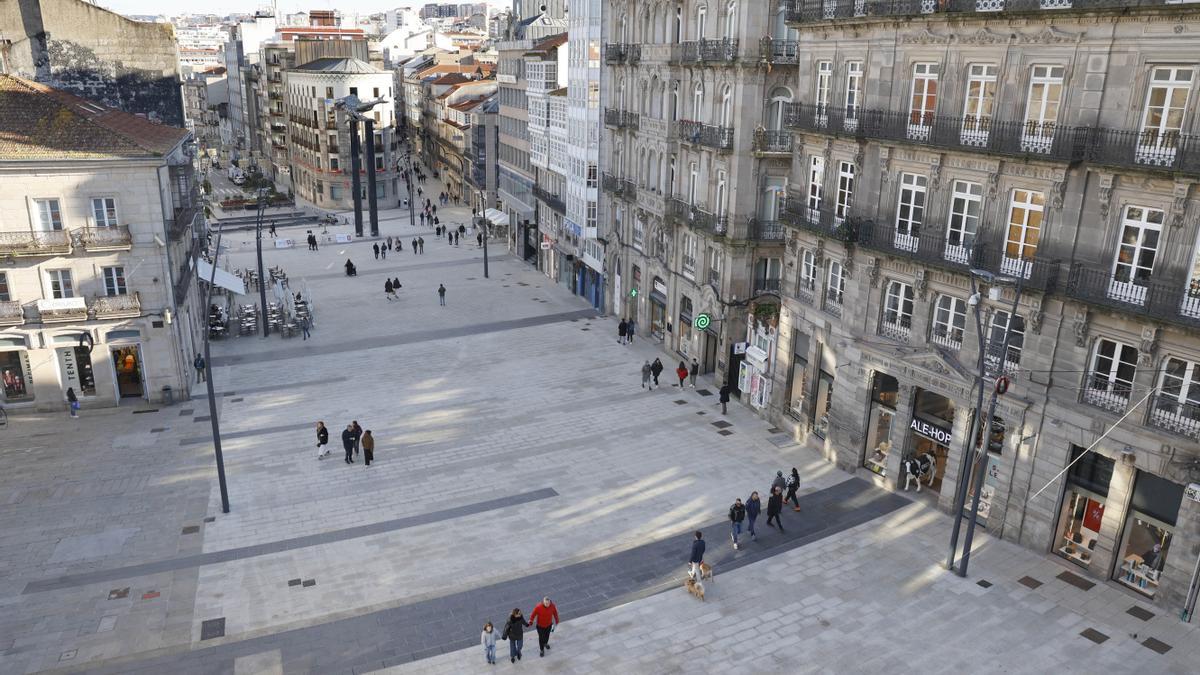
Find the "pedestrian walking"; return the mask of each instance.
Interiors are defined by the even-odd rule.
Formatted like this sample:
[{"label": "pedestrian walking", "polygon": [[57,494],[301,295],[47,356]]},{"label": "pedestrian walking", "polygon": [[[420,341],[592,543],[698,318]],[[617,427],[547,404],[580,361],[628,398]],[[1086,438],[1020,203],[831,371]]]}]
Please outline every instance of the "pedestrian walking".
[{"label": "pedestrian walking", "polygon": [[320,460],[329,455],[330,451],[327,446],[329,439],[329,432],[322,421],[318,421],[316,429],[317,445],[317,459]]},{"label": "pedestrian walking", "polygon": [[689,373],[689,377],[691,388],[695,389],[696,385],[699,368],[699,364],[697,359],[693,357]]},{"label": "pedestrian walking", "polygon": [[373,452],[375,448],[375,440],[370,430],[365,430],[362,435],[361,442],[364,460],[366,466],[370,466],[373,459]]},{"label": "pedestrian walking", "polygon": [[783,496],[779,488],[772,488],[772,493],[768,500],[767,511],[768,517],[767,522],[768,526],[772,526],[772,519],[777,524],[780,531],[784,531],[781,521],[780,516],[782,510]]},{"label": "pedestrian walking", "polygon": [[464,235],[465,235],[466,229],[464,224],[460,223],[458,229],[458,233]]},{"label": "pedestrian walking", "polygon": [[740,498],[737,498],[729,510],[729,518],[731,522],[731,536],[733,543],[733,547],[736,551],[739,547],[739,539],[742,529],[742,524],[746,515],[746,509]]},{"label": "pedestrian walking", "polygon": [[448,245],[453,245],[454,241],[454,237],[453,233],[447,232],[446,236],[448,237]]},{"label": "pedestrian walking", "polygon": [[483,234],[484,233],[480,232],[477,235],[477,248],[482,248],[483,244]]},{"label": "pedestrian walking", "polygon": [[446,289],[443,284],[439,284],[438,293],[440,306],[444,306],[446,305],[445,301]]},{"label": "pedestrian walking", "polygon": [[559,616],[556,607],[547,596],[532,610],[529,619],[530,623],[534,624],[538,634],[540,656],[545,657],[545,652],[550,649],[549,641],[551,633],[559,623]]},{"label": "pedestrian walking", "polygon": [[454,244],[457,248],[459,245],[460,237],[460,233],[456,232],[454,234]]},{"label": "pedestrian walking", "polygon": [[196,371],[196,383],[204,382],[207,380],[206,363],[204,359],[200,353],[197,353],[193,363],[193,365]]},{"label": "pedestrian walking", "polygon": [[352,427],[354,438],[354,452],[357,456],[360,452],[360,448],[361,438],[363,434],[363,429],[355,419],[352,423]]},{"label": "pedestrian walking", "polygon": [[69,416],[73,418],[78,418],[78,412],[80,409],[80,404],[72,386],[68,388],[65,395],[69,411]]},{"label": "pedestrian walking", "polygon": [[510,658],[510,662],[514,663],[521,658],[523,642],[523,634],[524,628],[528,627],[532,624],[525,620],[519,608],[514,608],[507,621],[501,637],[509,642]]},{"label": "pedestrian walking", "polygon": [[635,317],[630,317],[627,322],[627,339],[629,344],[632,344],[636,331],[636,321]]},{"label": "pedestrian walking", "polygon": [[342,433],[342,438],[345,454],[344,462],[348,463],[353,463],[353,458],[355,442],[354,429],[354,425],[350,424]]},{"label": "pedestrian walking", "polygon": [[423,237],[418,237],[418,242],[420,253],[421,254],[425,253],[424,252],[424,241]]},{"label": "pedestrian walking", "polygon": [[706,544],[701,531],[695,531],[689,561],[689,575],[695,579],[699,579],[700,568],[706,548]]},{"label": "pedestrian walking", "polygon": [[682,390],[689,373],[685,362],[681,361],[676,371],[679,381],[679,386]]},{"label": "pedestrian walking", "polygon": [[418,250],[418,239],[414,237],[411,241],[412,249],[415,254]]},{"label": "pedestrian walking", "polygon": [[793,511],[800,511],[800,507],[796,493],[799,487],[800,479],[797,468],[793,467],[790,475],[787,479],[786,484],[787,490],[784,502],[790,501],[793,505]]},{"label": "pedestrian walking", "polygon": [[398,292],[402,287],[397,277],[392,279],[393,292],[398,294]]},{"label": "pedestrian walking", "polygon": [[424,212],[423,212],[419,214],[419,219],[422,226],[426,225],[425,224],[425,216]]},{"label": "pedestrian walking", "polygon": [[643,364],[641,371],[642,377],[642,388],[652,390],[653,386],[651,382],[652,374],[652,367],[648,359]]},{"label": "pedestrian walking", "polygon": [[618,344],[625,344],[626,335],[627,329],[627,323],[623,318],[619,323],[617,328],[618,340]]},{"label": "pedestrian walking", "polygon": [[275,221],[271,221],[269,228],[269,237],[273,237],[277,236],[276,229]]},{"label": "pedestrian walking", "polygon": [[310,331],[311,323],[310,319],[306,316],[299,318],[299,327],[302,333],[303,340],[307,340],[310,336]]},{"label": "pedestrian walking", "polygon": [[394,291],[393,285],[390,279],[385,279],[384,289],[386,298],[389,302],[393,300],[395,296]]},{"label": "pedestrian walking", "polygon": [[662,372],[664,367],[659,358],[656,358],[651,366],[652,374],[655,386],[659,386],[659,377]]},{"label": "pedestrian walking", "polygon": [[719,391],[719,401],[721,405],[723,415],[727,415],[727,405],[730,400],[730,388],[728,384],[723,384]]},{"label": "pedestrian walking", "polygon": [[493,665],[496,663],[495,659],[496,637],[492,623],[490,621],[484,624],[481,636],[481,643],[484,649],[486,662]]},{"label": "pedestrian walking", "polygon": [[783,475],[783,473],[780,469],[777,473],[771,484],[771,490],[780,489],[781,495],[786,488],[787,482]]},{"label": "pedestrian walking", "polygon": [[403,252],[402,240],[397,237],[394,243],[395,243],[395,249],[399,252]]},{"label": "pedestrian walking", "polygon": [[380,259],[386,260],[388,249],[386,245],[380,247]]},{"label": "pedestrian walking", "polygon": [[757,518],[761,512],[761,501],[757,491],[753,491],[746,502],[746,513],[747,517],[748,531],[752,539],[756,539],[755,524]]},{"label": "pedestrian walking", "polygon": [[386,242],[385,244],[388,249],[391,250],[393,245],[393,240],[391,236],[386,237]]},{"label": "pedestrian walking", "polygon": [[375,259],[379,260],[380,254],[380,248],[377,242],[373,246],[374,255]]}]

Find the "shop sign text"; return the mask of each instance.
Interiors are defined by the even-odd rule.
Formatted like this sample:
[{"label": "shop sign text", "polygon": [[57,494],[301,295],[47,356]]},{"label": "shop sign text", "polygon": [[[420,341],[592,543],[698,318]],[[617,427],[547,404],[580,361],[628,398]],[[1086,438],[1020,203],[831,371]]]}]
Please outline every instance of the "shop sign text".
[{"label": "shop sign text", "polygon": [[921,435],[931,439],[941,445],[947,446],[951,444],[952,434],[950,430],[934,425],[922,419],[914,417],[910,425],[911,430]]}]

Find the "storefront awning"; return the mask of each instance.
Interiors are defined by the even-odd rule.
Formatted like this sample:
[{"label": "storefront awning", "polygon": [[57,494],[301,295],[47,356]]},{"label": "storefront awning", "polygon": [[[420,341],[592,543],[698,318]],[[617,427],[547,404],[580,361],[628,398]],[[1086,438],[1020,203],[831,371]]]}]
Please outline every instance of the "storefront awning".
[{"label": "storefront awning", "polygon": [[485,209],[484,216],[489,222],[496,226],[509,226],[509,216],[508,214],[497,209],[488,208],[490,209]]},{"label": "storefront awning", "polygon": [[197,257],[196,262],[197,267],[196,269],[199,279],[207,282],[211,279],[216,285],[238,294],[245,294],[245,286],[242,279],[233,274],[219,268],[215,269],[215,275],[211,264]]}]

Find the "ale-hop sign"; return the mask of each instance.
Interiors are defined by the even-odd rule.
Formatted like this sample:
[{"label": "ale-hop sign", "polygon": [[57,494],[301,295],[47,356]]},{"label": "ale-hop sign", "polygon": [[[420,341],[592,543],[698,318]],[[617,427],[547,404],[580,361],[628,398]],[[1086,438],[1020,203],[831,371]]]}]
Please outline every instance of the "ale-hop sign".
[{"label": "ale-hop sign", "polygon": [[911,430],[942,445],[949,445],[952,439],[952,434],[950,430],[933,424],[925,420],[914,417],[910,425]]}]

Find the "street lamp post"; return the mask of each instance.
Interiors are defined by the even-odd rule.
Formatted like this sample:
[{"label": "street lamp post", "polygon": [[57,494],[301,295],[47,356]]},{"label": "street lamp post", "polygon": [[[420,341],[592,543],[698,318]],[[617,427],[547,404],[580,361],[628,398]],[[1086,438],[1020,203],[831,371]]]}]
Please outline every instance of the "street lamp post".
[{"label": "street lamp post", "polygon": [[257,254],[258,280],[260,295],[261,307],[260,311],[264,338],[269,337],[269,327],[267,319],[267,309],[263,258],[262,247],[262,226],[267,200],[265,196],[265,191],[260,189],[257,194],[256,242]]},{"label": "street lamp post", "polygon": [[[211,330],[205,325],[203,346],[206,388],[208,397],[210,424],[213,437],[214,452],[223,513],[229,513],[230,508],[220,435],[218,413],[211,365],[210,344]],[[208,316],[212,292],[215,285],[215,276],[222,237],[223,225],[218,220],[218,229],[212,256],[212,268],[202,307],[202,316]]]}]

